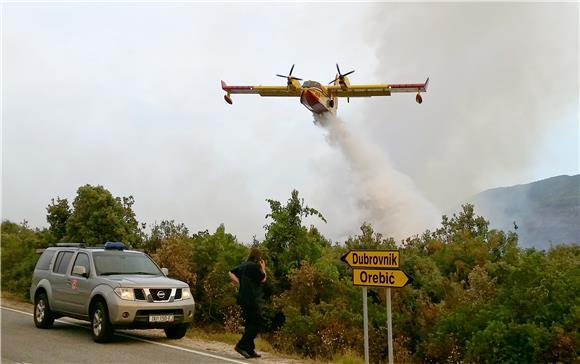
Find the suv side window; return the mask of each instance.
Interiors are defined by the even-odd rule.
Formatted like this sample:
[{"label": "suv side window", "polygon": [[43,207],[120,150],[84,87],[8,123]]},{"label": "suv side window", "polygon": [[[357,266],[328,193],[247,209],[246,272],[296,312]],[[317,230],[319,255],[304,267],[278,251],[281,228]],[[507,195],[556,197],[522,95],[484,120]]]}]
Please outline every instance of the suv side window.
[{"label": "suv side window", "polygon": [[[90,274],[90,263],[88,255],[84,253],[79,253],[73,265],[73,269],[75,265],[76,266],[84,266],[86,269],[87,274]],[[81,275],[75,274],[73,275],[77,276]]]},{"label": "suv side window", "polygon": [[53,268],[53,272],[60,274],[65,274],[69,263],[73,255],[73,252],[65,251],[63,252],[59,252],[58,256],[57,256],[55,264]]},{"label": "suv side window", "polygon": [[49,270],[50,264],[51,261],[56,251],[52,250],[45,250],[39,259],[36,265],[35,269],[42,270]]}]

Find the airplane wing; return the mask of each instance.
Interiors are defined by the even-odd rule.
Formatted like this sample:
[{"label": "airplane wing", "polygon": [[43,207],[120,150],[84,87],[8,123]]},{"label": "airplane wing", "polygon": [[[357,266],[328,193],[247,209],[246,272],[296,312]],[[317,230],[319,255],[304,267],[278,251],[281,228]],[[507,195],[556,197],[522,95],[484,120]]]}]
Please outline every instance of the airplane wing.
[{"label": "airplane wing", "polygon": [[426,92],[429,79],[428,77],[424,83],[412,84],[386,84],[364,85],[350,85],[344,88],[338,85],[327,86],[328,92],[337,97],[360,97],[383,96],[389,96],[393,93],[404,92]]},{"label": "airplane wing", "polygon": [[267,96],[290,97],[299,97],[301,93],[302,89],[301,87],[283,86],[231,86],[227,85],[224,81],[221,81],[222,89],[229,94],[258,94],[261,96]]}]

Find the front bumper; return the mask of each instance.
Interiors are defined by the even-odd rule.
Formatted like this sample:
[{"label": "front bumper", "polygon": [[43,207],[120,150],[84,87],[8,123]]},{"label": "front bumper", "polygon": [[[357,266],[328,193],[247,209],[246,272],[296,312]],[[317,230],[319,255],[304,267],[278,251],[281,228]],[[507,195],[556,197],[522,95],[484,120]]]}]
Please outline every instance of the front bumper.
[{"label": "front bumper", "polygon": [[[172,326],[188,326],[192,324],[195,311],[195,304],[193,298],[169,302],[150,302],[138,300],[134,301],[120,299],[115,293],[107,296],[110,323],[114,326],[121,328],[162,328]],[[150,322],[149,315],[173,315],[173,321],[169,322]]]}]

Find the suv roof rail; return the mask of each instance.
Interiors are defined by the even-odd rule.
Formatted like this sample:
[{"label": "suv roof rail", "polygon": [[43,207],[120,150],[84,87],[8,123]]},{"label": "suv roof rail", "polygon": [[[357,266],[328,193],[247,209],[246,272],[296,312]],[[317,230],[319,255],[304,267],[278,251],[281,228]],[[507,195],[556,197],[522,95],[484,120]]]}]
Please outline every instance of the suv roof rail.
[{"label": "suv roof rail", "polygon": [[57,243],[56,246],[59,247],[71,247],[84,248],[85,246],[85,244],[83,243]]}]

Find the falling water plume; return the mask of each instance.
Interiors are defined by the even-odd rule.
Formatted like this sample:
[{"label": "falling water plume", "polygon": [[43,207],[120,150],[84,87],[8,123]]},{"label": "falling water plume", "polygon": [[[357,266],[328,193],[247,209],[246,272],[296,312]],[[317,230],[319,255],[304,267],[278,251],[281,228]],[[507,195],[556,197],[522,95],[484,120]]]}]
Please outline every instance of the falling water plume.
[{"label": "falling water plume", "polygon": [[338,118],[332,115],[325,115],[316,117],[315,123],[328,131],[327,139],[330,145],[340,150],[348,161],[356,178],[360,181],[360,192],[359,201],[368,217],[368,222],[372,223],[376,230],[387,236],[392,236],[398,239],[402,239],[434,227],[439,221],[440,213],[417,189],[413,181],[406,175],[395,169],[390,159],[375,146],[366,143],[348,129],[346,125]]}]

